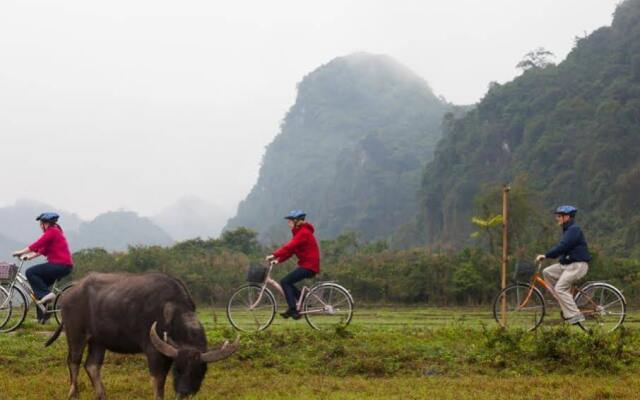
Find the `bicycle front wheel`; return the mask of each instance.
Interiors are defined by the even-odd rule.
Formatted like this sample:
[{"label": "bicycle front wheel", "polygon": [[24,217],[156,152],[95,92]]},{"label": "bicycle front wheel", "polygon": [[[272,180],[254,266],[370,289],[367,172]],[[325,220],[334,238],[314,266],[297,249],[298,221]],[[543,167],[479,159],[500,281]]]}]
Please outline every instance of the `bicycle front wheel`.
[{"label": "bicycle front wheel", "polygon": [[1,330],[9,320],[11,316],[12,310],[10,298],[7,290],[0,286],[0,328]]},{"label": "bicycle front wheel", "polygon": [[60,289],[60,290],[57,294],[53,304],[53,310],[51,311],[54,315],[55,319],[59,326],[62,322],[62,317],[60,307],[61,309],[61,300],[63,293],[72,287],[73,287],[74,283],[75,282],[71,282],[66,285]]},{"label": "bicycle front wheel", "polygon": [[507,287],[498,294],[494,300],[493,307],[493,314],[496,321],[503,327],[522,329],[533,331],[541,324],[545,314],[545,306],[543,297],[537,288],[527,284],[514,284]]},{"label": "bicycle front wheel", "polygon": [[[22,290],[18,289],[18,286],[14,286],[9,294],[9,299],[11,310],[9,317],[0,329],[2,333],[10,332],[18,328],[24,321],[26,317],[29,305],[29,303],[26,296]],[[6,291],[10,289],[5,287]]]},{"label": "bicycle front wheel", "polygon": [[307,322],[313,329],[322,330],[334,329],[340,326],[347,326],[350,322],[352,318],[354,305],[351,296],[345,288],[335,284],[321,284],[312,288],[305,298],[303,306],[303,311]]},{"label": "bicycle front wheel", "polygon": [[586,319],[579,323],[580,327],[587,332],[594,330],[601,330],[605,332],[611,332],[618,328],[624,321],[626,313],[626,302],[622,294],[614,286],[604,283],[593,283],[579,289],[575,297],[576,304]]},{"label": "bicycle front wheel", "polygon": [[275,317],[276,309],[276,301],[271,291],[266,288],[263,290],[261,286],[257,285],[247,285],[240,288],[234,292],[229,301],[227,307],[227,317],[232,326],[236,329],[245,332],[254,332],[261,331],[269,327]]}]

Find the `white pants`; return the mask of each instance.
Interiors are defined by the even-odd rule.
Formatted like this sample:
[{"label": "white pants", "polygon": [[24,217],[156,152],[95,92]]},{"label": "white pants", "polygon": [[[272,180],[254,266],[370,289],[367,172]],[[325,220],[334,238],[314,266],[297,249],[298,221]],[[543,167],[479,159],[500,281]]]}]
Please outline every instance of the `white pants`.
[{"label": "white pants", "polygon": [[565,319],[573,318],[581,313],[575,303],[571,290],[573,283],[585,276],[588,270],[588,264],[585,262],[575,262],[567,265],[554,264],[544,269],[543,274],[545,282],[551,287],[554,288]]}]

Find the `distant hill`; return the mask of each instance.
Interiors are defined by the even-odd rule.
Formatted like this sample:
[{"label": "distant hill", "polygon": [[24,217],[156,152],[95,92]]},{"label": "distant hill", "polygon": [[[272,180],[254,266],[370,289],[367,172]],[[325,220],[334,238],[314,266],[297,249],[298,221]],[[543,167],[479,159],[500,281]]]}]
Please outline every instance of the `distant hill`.
[{"label": "distant hill", "polygon": [[125,250],[128,245],[144,244],[149,245],[169,245],[173,243],[173,238],[147,218],[139,217],[136,213],[126,211],[110,212],[100,215],[91,221],[84,221],[74,214],[37,201],[27,200],[19,200],[14,205],[0,208],[0,255],[0,261],[10,256],[10,252],[25,247],[37,239],[42,233],[35,218],[44,211],[55,211],[61,215],[60,224],[64,230],[72,251],[90,247],[100,247],[110,250]]},{"label": "distant hill", "polygon": [[0,207],[0,227],[2,227],[1,234],[23,244],[23,247],[31,242],[41,234],[39,226],[35,220],[38,215],[46,211],[53,211],[59,213],[61,216],[60,222],[64,229],[71,231],[77,230],[79,226],[83,221],[76,215],[40,202],[24,199],[16,201],[15,205],[4,207]]},{"label": "distant hill", "polygon": [[116,212],[109,212],[99,215],[90,222],[85,222],[80,225],[78,231],[69,233],[69,241],[73,243],[74,249],[79,249],[96,247],[100,247],[109,250],[124,250],[130,245],[158,245],[165,246],[173,243],[173,239],[163,230],[156,225],[148,218],[138,216],[135,212],[118,211]]},{"label": "distant hill", "polygon": [[222,209],[206,202],[199,198],[191,196],[182,198],[172,205],[164,209],[159,213],[151,218],[153,222],[170,234],[173,239],[180,240],[185,240],[198,237],[206,238],[217,237],[220,233],[226,222],[229,217],[229,213]]},{"label": "distant hill", "polygon": [[278,242],[288,235],[281,217],[293,207],[307,210],[311,221],[315,224],[320,237],[334,237],[347,230],[358,231],[364,239],[388,238],[399,224],[414,216],[417,211],[417,193],[424,164],[431,159],[434,147],[441,134],[440,125],[443,115],[454,107],[434,95],[426,82],[407,68],[387,56],[360,53],[334,59],[307,75],[298,85],[297,99],[282,122],[280,132],[266,150],[257,182],[246,199],[241,202],[236,216],[229,221],[225,229],[244,226],[257,230],[262,241]]},{"label": "distant hill", "polygon": [[11,255],[13,251],[19,250],[25,247],[26,245],[25,243],[21,243],[2,234],[0,234],[0,261],[11,262]]},{"label": "distant hill", "polygon": [[529,186],[539,194],[548,210],[559,204],[570,203],[579,206],[581,221],[595,243],[597,237],[601,246],[612,252],[628,254],[634,247],[640,252],[640,66],[640,0],[628,0],[621,3],[615,12],[612,26],[600,28],[587,37],[578,39],[575,47],[563,62],[557,65],[533,67],[509,83],[493,86],[475,109],[461,118],[449,118],[445,125],[444,137],[437,147],[434,160],[425,168],[422,187],[421,212],[418,217],[419,236],[428,242],[461,246],[469,237],[475,197],[489,186],[511,181],[517,176],[528,175]]}]

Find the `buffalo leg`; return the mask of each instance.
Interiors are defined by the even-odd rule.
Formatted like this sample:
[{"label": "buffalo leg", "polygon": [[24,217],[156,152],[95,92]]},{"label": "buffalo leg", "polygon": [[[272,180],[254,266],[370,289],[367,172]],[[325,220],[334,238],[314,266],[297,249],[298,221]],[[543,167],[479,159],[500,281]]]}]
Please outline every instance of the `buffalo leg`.
[{"label": "buffalo leg", "polygon": [[154,394],[156,400],[162,400],[164,397],[164,390],[166,378],[172,364],[172,360],[162,355],[153,349],[147,351],[147,356],[149,371],[151,375]]},{"label": "buffalo leg", "polygon": [[78,391],[77,382],[80,365],[86,343],[86,339],[82,336],[74,337],[68,333],[67,337],[68,347],[68,355],[67,359],[70,376],[70,388],[68,397],[72,399],[78,399]]},{"label": "buffalo leg", "polygon": [[85,364],[85,369],[91,381],[95,391],[96,399],[102,400],[106,399],[104,387],[101,381],[100,372],[104,359],[105,349],[103,346],[98,345],[94,342],[91,339],[88,344],[88,355]]}]

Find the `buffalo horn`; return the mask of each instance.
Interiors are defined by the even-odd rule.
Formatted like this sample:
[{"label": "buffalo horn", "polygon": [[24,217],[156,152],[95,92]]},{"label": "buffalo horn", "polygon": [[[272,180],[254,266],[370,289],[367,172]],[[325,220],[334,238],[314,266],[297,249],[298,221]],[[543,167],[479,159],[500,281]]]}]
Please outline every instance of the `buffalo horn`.
[{"label": "buffalo horn", "polygon": [[150,338],[151,342],[155,349],[164,355],[171,358],[175,358],[178,354],[178,350],[174,347],[168,343],[164,341],[157,335],[156,328],[157,321],[152,324],[150,331]]},{"label": "buffalo horn", "polygon": [[213,362],[221,360],[227,358],[235,352],[239,346],[239,336],[237,336],[234,342],[231,345],[227,340],[218,350],[210,350],[205,353],[201,353],[201,360],[204,362]]}]

